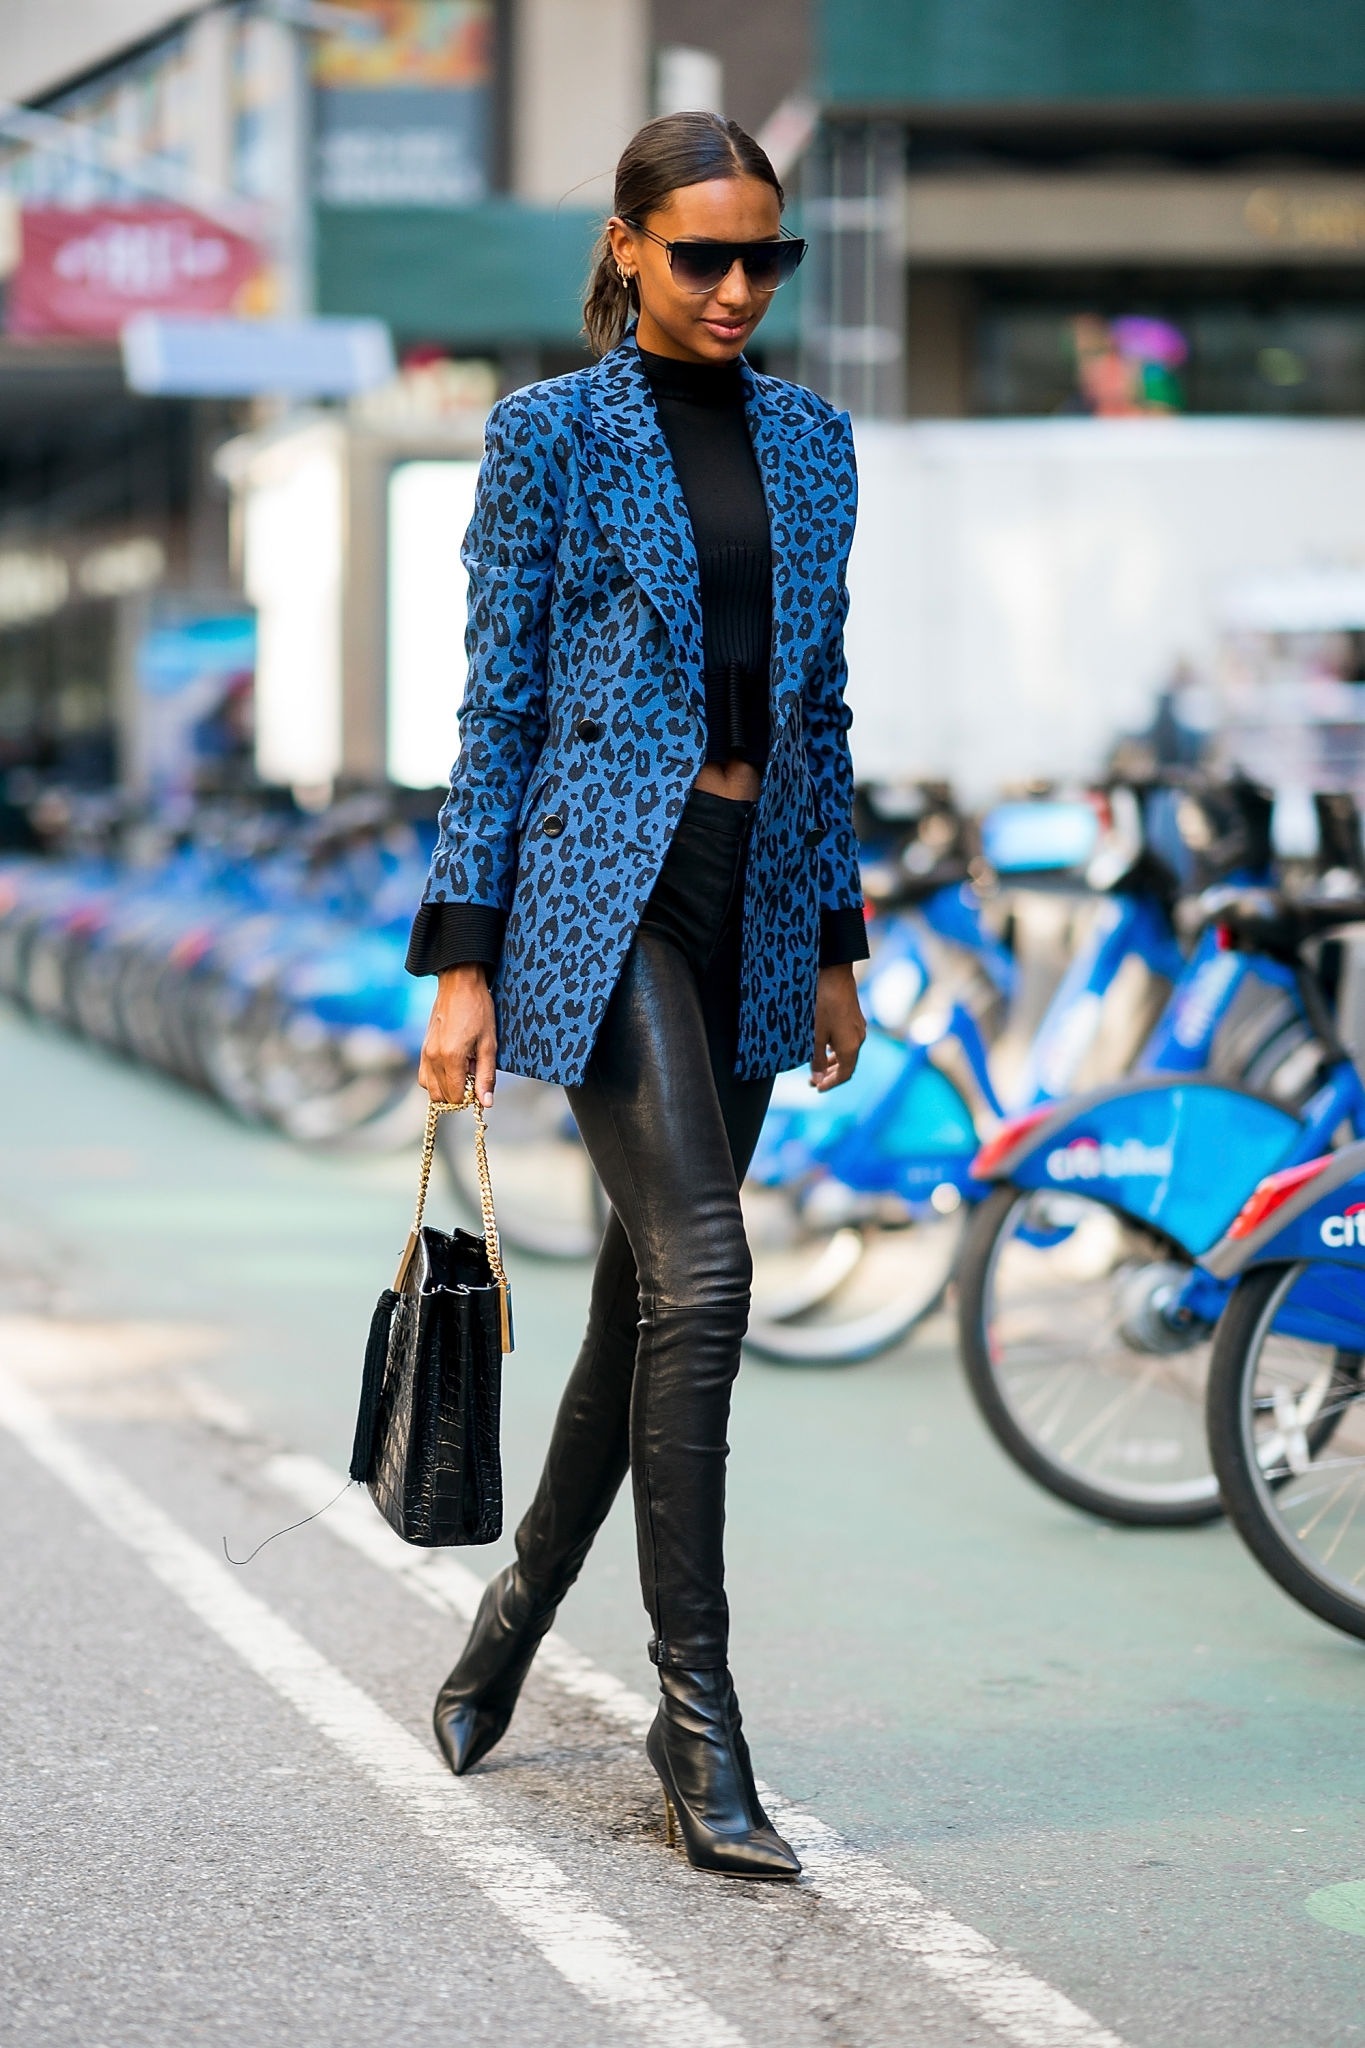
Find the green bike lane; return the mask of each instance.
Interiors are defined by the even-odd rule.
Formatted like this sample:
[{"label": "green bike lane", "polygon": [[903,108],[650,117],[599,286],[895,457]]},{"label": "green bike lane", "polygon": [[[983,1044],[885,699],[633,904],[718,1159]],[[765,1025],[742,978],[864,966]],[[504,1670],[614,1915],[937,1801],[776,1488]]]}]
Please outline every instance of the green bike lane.
[{"label": "green bike lane", "polygon": [[[1035,1490],[996,1451],[969,1408],[942,1319],[891,1355],[856,1369],[791,1371],[745,1361],[732,1430],[729,1555],[737,1677],[760,1770],[771,1782],[997,1941],[1138,2048],[1213,2048],[1233,2040],[1276,2048],[1330,2048],[1365,2037],[1364,1803],[1360,1767],[1365,1651],[1303,1616],[1265,1580],[1228,1531],[1132,1532],[1097,1527]],[[211,1103],[13,1016],[0,1013],[0,1198],[8,1279],[69,1314],[204,1325],[200,1372],[281,1442],[344,1467],[368,1312],[390,1273],[410,1217],[416,1159],[310,1155],[232,1121]],[[587,1271],[513,1258],[519,1349],[508,1365],[504,1432],[509,1525],[529,1492],[586,1306]],[[571,1642],[631,1686],[648,1689],[628,1506],[621,1501],[560,1620]],[[465,1561],[491,1571],[507,1543]]]}]

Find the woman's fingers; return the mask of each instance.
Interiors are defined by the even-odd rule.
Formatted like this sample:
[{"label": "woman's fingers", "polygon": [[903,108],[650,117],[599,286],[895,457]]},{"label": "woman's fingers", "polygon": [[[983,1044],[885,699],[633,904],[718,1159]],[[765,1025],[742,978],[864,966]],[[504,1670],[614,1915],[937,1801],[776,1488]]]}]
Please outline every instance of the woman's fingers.
[{"label": "woman's fingers", "polygon": [[811,1058],[812,1084],[821,1092],[841,1085],[851,1078],[857,1063],[860,1041],[847,1041],[842,1043],[835,1042],[821,1056]]},{"label": "woman's fingers", "polygon": [[817,1050],[811,1061],[812,1084],[818,1091],[824,1092],[838,1085],[847,1078],[837,1040],[822,1032],[817,1040]]},{"label": "woman's fingers", "polygon": [[811,1084],[822,1093],[847,1081],[854,1071],[867,1029],[858,998],[856,980],[850,967],[843,965],[820,969],[815,1012],[815,1046],[811,1061]]},{"label": "woman's fingers", "polygon": [[463,1097],[469,1065],[467,1056],[463,1061],[456,1057],[438,1053],[424,1055],[419,1067],[418,1078],[419,1084],[434,1101],[459,1102]]},{"label": "woman's fingers", "polygon": [[471,1075],[480,1100],[485,1107],[492,1105],[496,1065],[496,1029],[493,1005],[482,968],[472,973],[458,968],[442,974],[424,1042],[417,1078],[433,1101],[462,1102]]},{"label": "woman's fingers", "polygon": [[496,1038],[491,1028],[481,1034],[476,1044],[471,1062],[474,1073],[476,1093],[482,1106],[486,1108],[493,1106],[496,1068]]},{"label": "woman's fingers", "polygon": [[836,1043],[836,1056],[839,1066],[841,1080],[846,1081],[851,1078],[856,1068],[866,1030],[860,1029]]}]

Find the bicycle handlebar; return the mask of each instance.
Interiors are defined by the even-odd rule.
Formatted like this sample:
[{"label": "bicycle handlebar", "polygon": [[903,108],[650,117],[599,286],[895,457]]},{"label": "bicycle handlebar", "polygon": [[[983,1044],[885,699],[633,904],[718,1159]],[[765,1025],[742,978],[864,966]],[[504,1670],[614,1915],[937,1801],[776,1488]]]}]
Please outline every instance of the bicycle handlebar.
[{"label": "bicycle handlebar", "polygon": [[1275,890],[1255,889],[1228,893],[1216,892],[1203,901],[1200,930],[1212,924],[1227,934],[1229,942],[1240,951],[1259,951],[1290,964],[1299,965],[1302,947],[1311,939],[1348,924],[1365,922],[1365,896],[1357,896],[1291,901]]}]

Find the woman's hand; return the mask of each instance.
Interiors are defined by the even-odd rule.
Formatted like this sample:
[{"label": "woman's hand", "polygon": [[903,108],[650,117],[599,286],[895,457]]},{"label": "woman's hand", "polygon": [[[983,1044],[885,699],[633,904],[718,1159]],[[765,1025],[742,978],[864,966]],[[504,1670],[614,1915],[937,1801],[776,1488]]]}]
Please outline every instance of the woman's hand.
[{"label": "woman's hand", "polygon": [[849,964],[821,968],[818,977],[815,1017],[815,1047],[811,1061],[811,1085],[821,1092],[842,1084],[852,1076],[866,1032],[853,970]]},{"label": "woman's hand", "polygon": [[496,1028],[494,1008],[485,968],[479,963],[446,968],[438,977],[438,987],[419,1063],[418,1081],[432,1100],[458,1103],[463,1099],[468,1075],[473,1074],[477,1096],[485,1108],[492,1106],[496,1063]]}]

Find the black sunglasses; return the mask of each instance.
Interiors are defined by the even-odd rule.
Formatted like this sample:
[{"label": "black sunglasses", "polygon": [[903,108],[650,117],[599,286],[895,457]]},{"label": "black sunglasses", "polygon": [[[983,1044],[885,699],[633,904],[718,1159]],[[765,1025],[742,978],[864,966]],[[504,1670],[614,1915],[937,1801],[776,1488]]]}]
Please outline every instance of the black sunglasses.
[{"label": "black sunglasses", "polygon": [[623,217],[626,226],[664,247],[673,277],[683,290],[699,294],[714,291],[728,275],[736,260],[742,263],[748,282],[756,292],[770,293],[790,280],[806,254],[806,240],[784,233],[781,240],[740,242],[667,240],[631,217]]}]

